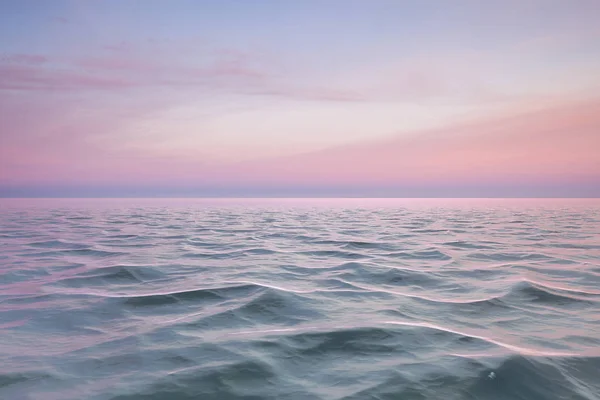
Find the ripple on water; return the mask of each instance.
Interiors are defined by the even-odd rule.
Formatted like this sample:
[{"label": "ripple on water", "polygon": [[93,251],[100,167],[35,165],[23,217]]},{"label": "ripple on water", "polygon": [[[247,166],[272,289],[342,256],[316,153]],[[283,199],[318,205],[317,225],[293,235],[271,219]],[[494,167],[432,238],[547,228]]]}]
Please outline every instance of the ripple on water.
[{"label": "ripple on water", "polygon": [[0,221],[0,399],[85,399],[100,400],[169,399],[389,399],[600,400],[600,289],[600,203],[569,202],[542,204],[503,200],[489,203],[450,202],[428,205],[401,203],[383,206],[281,204],[265,203],[164,203],[157,200],[143,204],[79,203],[28,206],[24,203],[3,208]]}]

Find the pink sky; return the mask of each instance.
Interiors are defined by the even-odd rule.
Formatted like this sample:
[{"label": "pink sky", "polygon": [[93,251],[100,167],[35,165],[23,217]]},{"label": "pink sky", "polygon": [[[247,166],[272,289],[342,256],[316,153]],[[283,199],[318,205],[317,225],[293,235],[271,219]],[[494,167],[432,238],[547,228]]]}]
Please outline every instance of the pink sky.
[{"label": "pink sky", "polygon": [[279,5],[264,1],[258,14],[209,3],[202,5],[182,0],[174,3],[156,1],[153,9],[139,9],[113,1],[102,4],[59,1],[37,10],[21,9],[17,3],[0,5],[0,21],[6,41],[0,42],[0,194],[11,195],[15,188],[35,196],[36,188],[61,188],[94,187],[197,188],[210,187],[356,187],[359,196],[361,187],[457,187],[456,197],[464,185],[509,186],[555,185],[557,195],[564,195],[574,183],[594,189],[600,181],[600,75],[600,30],[593,15],[599,15],[598,3],[491,2],[484,7],[471,2],[431,16],[422,3],[377,1],[345,8],[310,1],[303,5]]}]

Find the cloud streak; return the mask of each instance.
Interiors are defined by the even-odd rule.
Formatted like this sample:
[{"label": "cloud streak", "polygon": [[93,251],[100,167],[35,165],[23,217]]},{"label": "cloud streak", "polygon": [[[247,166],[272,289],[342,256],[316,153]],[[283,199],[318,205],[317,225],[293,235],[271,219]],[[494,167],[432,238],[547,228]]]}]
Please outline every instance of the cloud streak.
[{"label": "cloud streak", "polygon": [[205,86],[222,87],[228,85],[247,85],[258,84],[265,74],[239,62],[225,62],[217,60],[204,66],[188,67],[162,64],[152,61],[123,56],[105,57],[89,57],[75,63],[66,64],[44,65],[48,60],[40,56],[28,55],[14,55],[0,63],[0,90],[42,91],[73,90],[108,90],[141,87],[182,86]]},{"label": "cloud streak", "polygon": [[277,185],[288,183],[301,184],[318,183],[322,185],[410,185],[528,183],[537,184],[554,181],[600,181],[600,162],[596,149],[600,148],[600,100],[583,103],[570,104],[521,115],[485,120],[469,124],[407,135],[382,141],[368,142],[283,158],[246,163],[215,174],[219,182],[264,184],[269,183]]},{"label": "cloud streak", "polygon": [[[402,135],[394,138],[331,148],[316,152],[224,165],[205,163],[201,155],[169,153],[161,155],[131,150],[117,152],[98,149],[87,143],[70,141],[66,151],[74,156],[66,160],[61,142],[54,144],[55,153],[44,145],[27,156],[19,154],[19,150],[5,147],[4,163],[12,163],[10,169],[0,182],[4,185],[28,182],[34,184],[102,185],[134,183],[140,187],[235,188],[334,188],[392,188],[527,187],[543,187],[558,183],[568,186],[572,184],[593,185],[600,182],[600,159],[596,156],[600,144],[600,100],[566,105],[524,114],[477,121],[446,128]],[[97,127],[100,132],[111,128],[105,125]]]},{"label": "cloud streak", "polygon": [[201,49],[199,58],[191,61],[173,60],[173,56],[161,46],[137,47],[123,41],[112,45],[104,45],[92,55],[70,59],[65,57],[52,59],[38,54],[12,54],[0,58],[0,90],[25,91],[114,91],[118,94],[121,90],[140,88],[200,88],[251,96],[269,97],[303,101],[352,102],[380,101],[387,102],[418,102],[443,99],[454,101],[505,101],[508,97],[490,87],[481,75],[479,61],[468,54],[456,54],[443,56],[407,59],[399,63],[392,63],[382,68],[359,70],[347,76],[344,81],[323,82],[319,81],[307,82],[297,80],[294,74],[273,60],[257,54],[229,49]]}]

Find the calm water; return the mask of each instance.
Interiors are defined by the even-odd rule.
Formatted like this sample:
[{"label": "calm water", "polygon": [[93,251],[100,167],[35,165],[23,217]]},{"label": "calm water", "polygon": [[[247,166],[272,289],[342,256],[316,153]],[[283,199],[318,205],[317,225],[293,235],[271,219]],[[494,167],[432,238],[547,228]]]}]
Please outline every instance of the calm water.
[{"label": "calm water", "polygon": [[0,199],[0,399],[219,399],[600,399],[600,200],[41,200]]}]

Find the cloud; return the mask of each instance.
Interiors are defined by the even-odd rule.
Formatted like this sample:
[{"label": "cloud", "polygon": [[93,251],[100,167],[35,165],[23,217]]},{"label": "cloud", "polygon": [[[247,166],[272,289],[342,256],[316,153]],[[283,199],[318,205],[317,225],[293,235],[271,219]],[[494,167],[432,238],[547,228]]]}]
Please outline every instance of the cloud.
[{"label": "cloud", "polygon": [[155,179],[177,182],[179,178],[191,180],[202,164],[200,151],[196,151],[193,156],[177,154],[123,146],[123,136],[128,133],[128,126],[162,110],[166,104],[150,99],[122,99],[115,104],[96,98],[82,100],[78,97],[53,96],[51,100],[44,97],[31,98],[17,92],[11,92],[0,98],[0,184],[7,185],[79,184],[120,183],[127,184]]},{"label": "cloud", "polygon": [[306,88],[295,86],[291,86],[279,85],[279,87],[275,86],[272,88],[260,88],[255,90],[251,90],[247,93],[254,95],[279,97],[297,100],[320,101],[349,102],[361,102],[369,100],[362,95],[363,94],[347,90],[348,91],[324,87],[310,87]]},{"label": "cloud", "polygon": [[4,122],[0,131],[0,184],[5,186],[66,185],[153,187],[207,188],[256,188],[255,192],[275,188],[294,189],[296,194],[303,188],[332,188],[344,188],[361,194],[361,188],[445,188],[445,193],[452,193],[452,188],[483,187],[490,188],[587,185],[600,181],[600,159],[596,156],[600,144],[600,101],[577,102],[531,112],[484,119],[458,125],[418,132],[407,132],[384,140],[370,141],[289,156],[268,158],[240,163],[212,164],[210,154],[214,149],[209,142],[202,148],[184,150],[163,148],[152,149],[123,146],[123,134],[127,133],[129,124],[155,114],[163,108],[165,104],[130,100],[109,106],[94,101],[79,105],[76,99],[64,98],[62,102],[28,101],[26,97],[13,92],[10,99],[0,99],[0,117]]},{"label": "cloud", "polygon": [[[180,89],[197,87],[252,96],[278,97],[304,101],[315,101],[352,102],[365,100],[360,93],[316,85],[300,86],[281,79],[274,72],[256,65],[247,54],[230,51],[215,52],[218,57],[201,65],[191,66],[153,60],[133,54],[116,53],[109,56],[101,55],[83,58],[71,63],[50,63],[45,57],[30,55],[16,55],[11,58],[20,62],[0,63],[0,90],[35,91],[49,92],[64,91],[72,92],[83,91],[120,91],[132,88],[149,88],[170,87]],[[51,65],[41,65],[47,63]]]},{"label": "cloud", "polygon": [[214,173],[215,182],[228,182],[232,184],[283,184],[358,185],[426,185],[491,184],[560,182],[600,180],[600,160],[597,156],[597,150],[600,146],[600,101],[589,101],[518,115],[484,120],[468,124],[406,135],[382,141],[368,142],[299,155],[239,164]]},{"label": "cloud", "polygon": [[0,55],[0,64],[34,65],[38,65],[46,63],[49,60],[45,56],[37,54],[8,54],[4,55]]},{"label": "cloud", "polygon": [[138,46],[123,41],[102,46],[102,51],[91,52],[86,56],[70,59],[50,59],[40,55],[15,54],[0,60],[0,89],[29,91],[120,90],[131,88],[173,87],[177,89],[198,87],[230,93],[304,101],[355,102],[375,101],[396,102],[417,102],[444,99],[456,101],[491,101],[505,98],[487,86],[479,68],[480,64],[472,55],[467,59],[462,55],[410,58],[386,65],[372,65],[362,70],[333,79],[312,79],[309,72],[305,79],[300,80],[274,56],[225,48],[220,49],[202,48],[191,58],[170,53],[174,50],[162,45]]},{"label": "cloud", "polygon": [[67,24],[71,21],[65,17],[61,16],[56,16],[51,19],[54,23],[64,24],[62,25]]},{"label": "cloud", "polygon": [[90,74],[83,71],[74,71],[66,69],[54,68],[43,68],[24,65],[0,65],[0,90],[27,91],[55,91],[59,90],[64,91],[120,89],[133,86],[137,83],[124,77],[105,76]]},{"label": "cloud", "polygon": [[132,46],[130,43],[123,41],[120,42],[115,44],[110,44],[104,45],[103,44],[102,49],[114,52],[120,53],[130,51],[132,50]]},{"label": "cloud", "polygon": [[230,91],[242,91],[245,87],[263,85],[269,74],[239,59],[220,59],[210,60],[201,65],[182,65],[167,61],[158,55],[151,58],[120,53],[115,55],[86,57],[75,61],[64,60],[52,63],[43,56],[19,54],[8,56],[0,59],[0,90],[40,91],[107,90],[141,87],[160,87],[171,86],[175,87],[194,86],[224,88]]},{"label": "cloud", "polygon": [[267,97],[294,101],[427,103],[440,101],[454,104],[491,103],[513,100],[502,88],[489,82],[489,71],[499,68],[496,58],[487,59],[485,55],[466,52],[458,54],[429,54],[402,58],[385,63],[365,62],[360,70],[322,71],[314,76],[310,71],[300,70],[271,54],[227,48],[212,48],[206,45],[190,44],[173,48],[164,43],[134,43],[123,41],[116,41],[90,50],[87,55],[51,60],[42,55],[12,55],[13,62],[0,62],[0,90],[43,91],[120,91],[136,88],[173,88],[180,91],[190,91],[200,87],[207,96],[217,93]]}]

